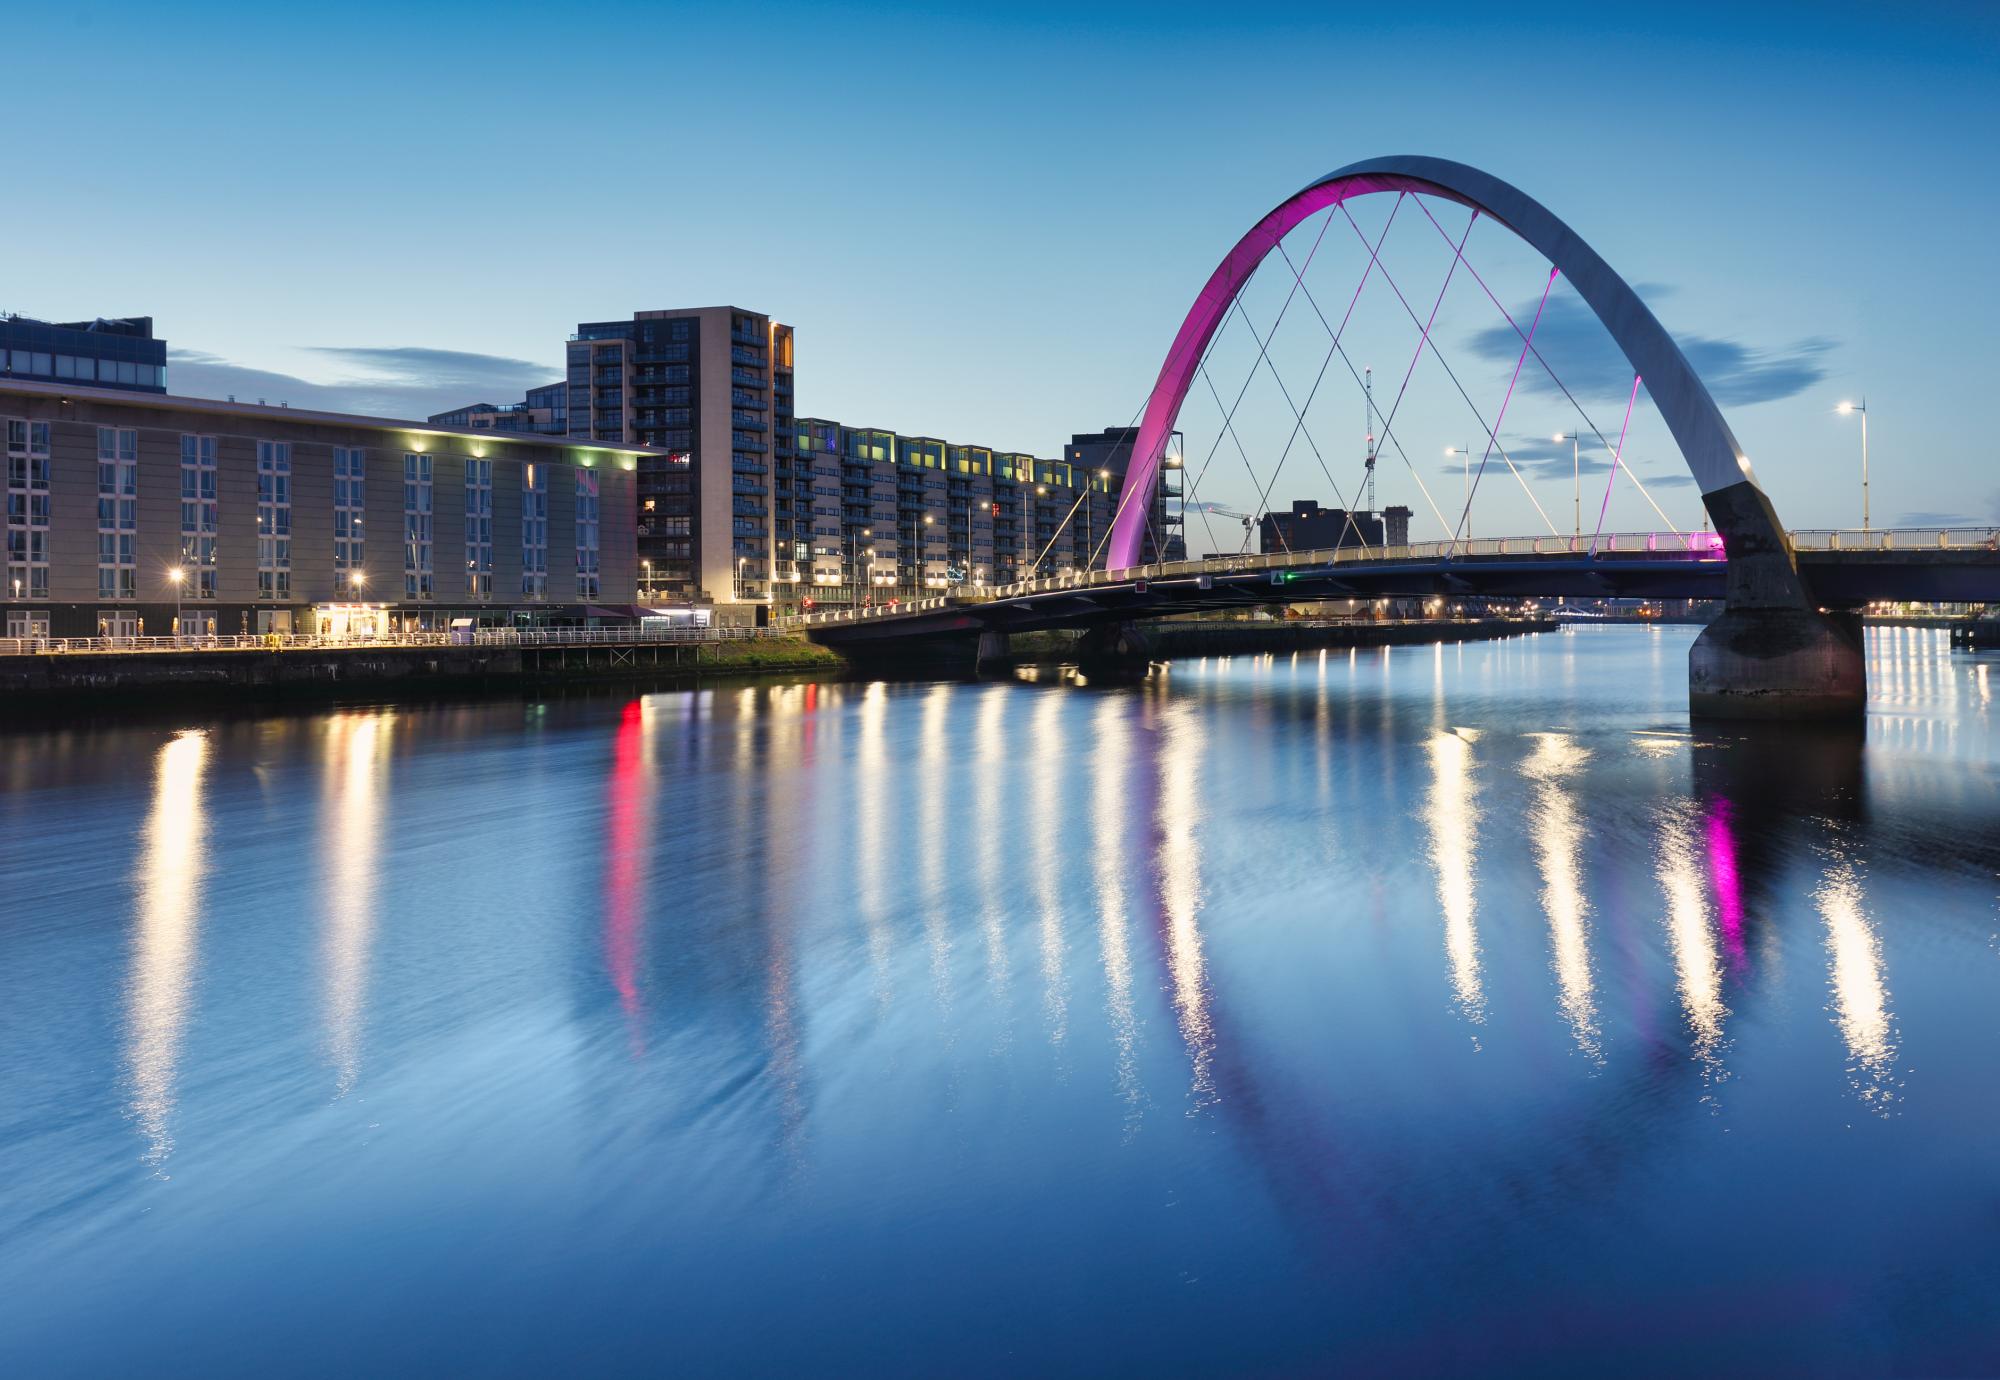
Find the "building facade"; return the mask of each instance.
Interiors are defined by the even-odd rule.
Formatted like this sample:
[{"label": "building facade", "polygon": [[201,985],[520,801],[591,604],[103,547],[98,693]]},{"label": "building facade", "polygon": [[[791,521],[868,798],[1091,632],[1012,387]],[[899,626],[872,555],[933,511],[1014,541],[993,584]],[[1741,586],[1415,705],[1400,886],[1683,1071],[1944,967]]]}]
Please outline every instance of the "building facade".
[{"label": "building facade", "polygon": [[1082,471],[1067,461],[803,417],[796,422],[795,464],[809,484],[810,510],[791,512],[798,531],[809,523],[796,581],[779,593],[788,607],[856,605],[922,597],[960,585],[1001,585],[1102,564],[1101,528],[1106,531],[1124,473],[1105,464]]},{"label": "building facade", "polygon": [[0,422],[7,462],[5,630],[10,637],[298,632],[346,634],[443,627],[463,618],[485,625],[575,622],[629,612],[637,600],[636,473],[649,454],[641,449],[294,409],[0,379]]},{"label": "building facade", "polygon": [[0,380],[36,381],[163,394],[166,390],[166,342],[153,336],[151,317],[104,319],[71,323],[49,323],[18,316],[0,316]]},{"label": "building facade", "polygon": [[1315,499],[1294,501],[1290,512],[1268,512],[1259,519],[1259,550],[1266,555],[1292,551],[1332,550],[1353,546],[1381,547],[1407,545],[1410,508],[1395,505],[1380,512],[1351,511],[1339,508],[1321,508]]},{"label": "building facade", "polygon": [[643,446],[653,451],[638,468],[638,551],[642,592],[654,602],[708,601],[720,605],[767,605],[786,601],[812,555],[812,478],[793,463],[793,330],[760,313],[733,307],[638,312],[628,320],[581,323],[567,346],[568,425],[572,439]]},{"label": "building facade", "polygon": [[[1125,427],[1072,435],[1064,453],[1075,478],[1088,481],[1092,494],[1080,514],[1079,538],[1084,549],[1092,553],[1089,567],[1102,570],[1111,526],[1115,518],[1131,456],[1136,427]],[[1186,560],[1179,432],[1172,436],[1142,540],[1141,564]]]},{"label": "building facade", "polygon": [[522,402],[504,405],[479,403],[430,416],[431,425],[472,430],[496,430],[560,436],[568,436],[568,386],[566,380],[528,390]]}]

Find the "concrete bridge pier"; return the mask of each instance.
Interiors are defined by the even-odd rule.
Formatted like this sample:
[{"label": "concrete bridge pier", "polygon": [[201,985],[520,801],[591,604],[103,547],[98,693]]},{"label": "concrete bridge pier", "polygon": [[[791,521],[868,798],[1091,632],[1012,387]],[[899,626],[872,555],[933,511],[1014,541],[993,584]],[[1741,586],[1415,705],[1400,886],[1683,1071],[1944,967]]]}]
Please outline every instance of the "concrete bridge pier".
[{"label": "concrete bridge pier", "polygon": [[1153,656],[1152,644],[1132,622],[1119,622],[1095,625],[1087,629],[1076,645],[1078,668],[1088,677],[1096,679],[1143,679],[1150,669]]},{"label": "concrete bridge pier", "polygon": [[1814,606],[1800,577],[1792,549],[1765,495],[1752,484],[1742,483],[1704,496],[1717,530],[1725,535],[1729,562],[1726,610],[1698,636],[1689,653],[1690,711],[1696,717],[1824,722],[1861,719],[1868,695],[1859,611],[1825,611]]},{"label": "concrete bridge pier", "polygon": [[987,630],[978,635],[975,659],[975,675],[985,675],[1005,672],[1012,664],[1009,637],[1005,632]]}]

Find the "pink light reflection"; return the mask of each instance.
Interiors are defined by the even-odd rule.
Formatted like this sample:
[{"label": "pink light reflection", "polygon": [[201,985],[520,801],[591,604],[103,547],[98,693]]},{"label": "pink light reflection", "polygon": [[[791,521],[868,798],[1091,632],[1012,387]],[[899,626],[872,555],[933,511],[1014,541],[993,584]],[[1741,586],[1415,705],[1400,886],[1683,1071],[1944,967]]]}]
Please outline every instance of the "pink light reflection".
[{"label": "pink light reflection", "polygon": [[1733,968],[1742,968],[1745,951],[1741,886],[1733,828],[1733,807],[1727,799],[1718,797],[1710,803],[1705,822],[1711,882],[1716,894],[1719,923]]},{"label": "pink light reflection", "polygon": [[615,741],[609,792],[609,825],[606,837],[605,953],[607,966],[626,1018],[635,1056],[644,1054],[638,975],[642,928],[641,870],[646,826],[643,708],[636,698],[624,706]]}]

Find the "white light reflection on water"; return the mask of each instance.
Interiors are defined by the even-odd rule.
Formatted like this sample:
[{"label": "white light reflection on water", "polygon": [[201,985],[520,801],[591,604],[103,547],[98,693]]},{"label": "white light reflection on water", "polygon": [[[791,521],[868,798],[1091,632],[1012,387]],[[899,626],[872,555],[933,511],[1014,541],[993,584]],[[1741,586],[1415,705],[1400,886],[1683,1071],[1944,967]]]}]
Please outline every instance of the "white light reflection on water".
[{"label": "white light reflection on water", "polygon": [[1035,765],[1032,818],[1034,824],[1033,851],[1038,905],[1040,962],[1044,986],[1043,1006],[1051,1043],[1060,1047],[1067,1037],[1068,999],[1060,865],[1065,852],[1061,812],[1051,804],[1062,799],[1064,786],[1064,753],[1062,714],[1066,695],[1052,688],[1041,691],[1033,718],[1032,741]]},{"label": "white light reflection on water", "polygon": [[206,731],[188,730],[160,748],[156,756],[152,806],[142,833],[142,849],[135,874],[136,918],[128,993],[126,1060],[131,1091],[130,1111],[148,1142],[146,1159],[157,1171],[172,1151],[171,1118],[176,1100],[180,1045],[192,1005],[201,882],[207,870],[207,821],[202,792],[210,745]]},{"label": "white light reflection on water", "polygon": [[380,854],[389,744],[394,713],[343,714],[328,721],[325,745],[325,826],[321,831],[324,924],[322,960],[327,1053],[335,1071],[337,1097],[347,1095],[358,1079],[378,881],[382,868]]},{"label": "white light reflection on water", "polygon": [[1465,1018],[1476,1024],[1484,1021],[1484,1003],[1476,919],[1475,867],[1479,816],[1475,800],[1472,743],[1459,732],[1439,732],[1426,744],[1433,779],[1423,812],[1440,905],[1445,921],[1445,940],[1454,999]]},{"label": "white light reflection on water", "polygon": [[1854,862],[1836,851],[1814,898],[1825,926],[1829,981],[1835,1021],[1849,1050],[1849,1079],[1861,1103],[1884,1116],[1898,1097],[1893,1066],[1897,1048],[1878,934],[1867,915],[1860,874]]},{"label": "white light reflection on water", "polygon": [[1656,874],[1667,904],[1667,927],[1676,969],[1677,985],[1690,1031],[1692,1056],[1701,1067],[1704,1081],[1711,1085],[1726,1077],[1721,1058],[1727,1009],[1722,1000],[1722,970],[1712,915],[1703,883],[1701,831],[1692,802],[1677,799],[1660,811],[1656,851]]},{"label": "white light reflection on water", "polygon": [[1530,821],[1532,840],[1543,882],[1541,897],[1550,928],[1552,957],[1560,991],[1561,1008],[1580,1050],[1602,1062],[1589,953],[1589,903],[1583,883],[1581,857],[1585,833],[1574,787],[1591,754],[1566,733],[1533,734],[1538,747],[1521,769],[1536,784]]},{"label": "white light reflection on water", "polygon": [[1202,703],[1171,703],[1162,715],[1158,823],[1160,839],[1158,865],[1166,929],[1169,974],[1177,1020],[1190,1061],[1192,1111],[1201,1109],[1214,1102],[1214,1033],[1209,1010],[1209,992],[1199,914],[1201,906],[1200,841],[1201,804],[1199,778],[1205,738]]},{"label": "white light reflection on water", "polygon": [[1125,1109],[1127,1136],[1137,1132],[1143,1108],[1136,1058],[1136,1022],[1133,999],[1125,870],[1129,856],[1124,844],[1130,753],[1129,701],[1118,697],[1105,697],[1096,709],[1093,772],[1093,853],[1099,917],[1099,947],[1106,984],[1107,1013],[1115,1047],[1115,1078]]}]

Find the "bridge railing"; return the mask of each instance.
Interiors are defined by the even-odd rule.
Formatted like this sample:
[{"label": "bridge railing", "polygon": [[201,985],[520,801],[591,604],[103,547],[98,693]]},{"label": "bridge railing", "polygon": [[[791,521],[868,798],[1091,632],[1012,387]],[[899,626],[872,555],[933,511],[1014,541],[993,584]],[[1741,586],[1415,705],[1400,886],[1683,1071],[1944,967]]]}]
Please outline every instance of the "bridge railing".
[{"label": "bridge railing", "polygon": [[1790,534],[1795,550],[1886,551],[1892,550],[1971,549],[2000,550],[2000,527],[1911,527],[1880,529],[1799,529]]}]

